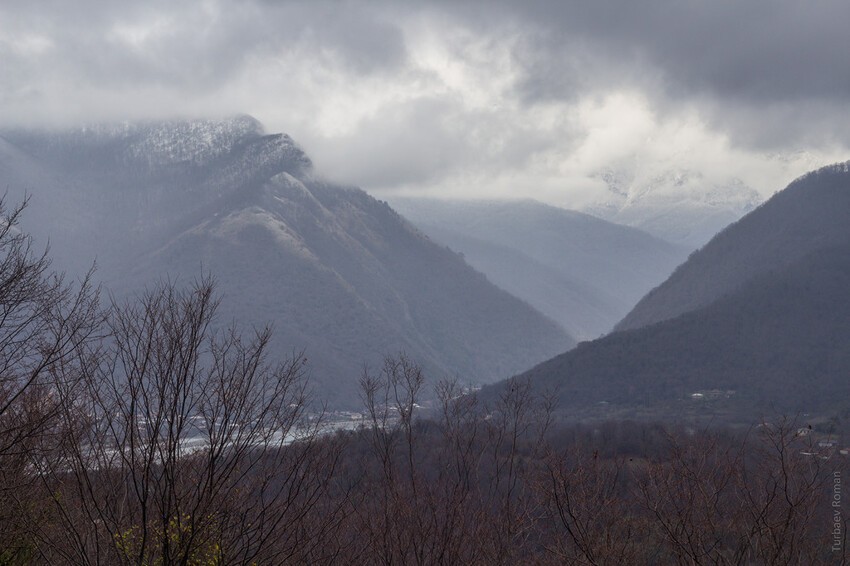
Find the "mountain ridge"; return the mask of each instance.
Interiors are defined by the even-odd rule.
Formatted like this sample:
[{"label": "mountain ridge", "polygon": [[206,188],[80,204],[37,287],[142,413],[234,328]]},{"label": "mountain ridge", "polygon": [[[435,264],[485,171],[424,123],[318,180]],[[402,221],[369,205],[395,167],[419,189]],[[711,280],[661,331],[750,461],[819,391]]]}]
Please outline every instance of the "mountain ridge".
[{"label": "mountain ridge", "polygon": [[[716,236],[644,299],[661,305],[670,292],[668,287],[691,281],[686,292],[703,291],[688,307],[614,332],[598,340],[584,343],[519,375],[541,388],[558,388],[562,410],[572,418],[728,419],[750,423],[766,414],[806,412],[823,416],[846,415],[850,408],[850,356],[845,345],[850,341],[850,224],[850,163],[839,163],[802,176],[758,208]],[[505,385],[501,384],[485,390],[490,396]]]},{"label": "mountain ridge", "polygon": [[638,228],[665,240],[695,249],[705,244],[719,231],[756,207],[763,200],[758,193],[736,177],[713,179],[698,170],[673,166],[672,164],[655,171],[644,164],[629,162],[601,170],[594,176],[605,184],[607,198],[599,199],[581,208],[586,212],[613,222]]},{"label": "mountain ridge", "polygon": [[474,201],[397,198],[390,202],[432,239],[461,253],[473,267],[484,273],[497,285],[522,298],[561,324],[571,334],[581,339],[595,338],[609,331],[646,292],[661,282],[686,256],[686,249],[663,241],[637,229],[614,224],[581,212],[557,208],[528,199],[513,201],[483,200]]},{"label": "mountain ridge", "polygon": [[824,245],[842,243],[850,234],[845,214],[850,213],[850,190],[829,186],[834,182],[841,184],[850,162],[825,167],[803,175],[745,217],[726,228],[702,248],[691,254],[686,262],[679,266],[667,280],[647,294],[617,326],[617,330],[633,329],[669,318],[707,304],[740,285],[766,268],[788,262]]},{"label": "mountain ridge", "polygon": [[[112,126],[60,133],[0,132],[0,137],[32,160],[25,165],[14,151],[4,153],[26,178],[33,163],[51,183],[34,189],[24,228],[55,243],[51,254],[71,273],[81,273],[97,256],[100,276],[118,296],[130,295],[152,279],[165,276],[192,280],[202,269],[215,277],[224,296],[220,319],[235,319],[252,326],[272,322],[276,329],[274,349],[281,354],[305,348],[317,386],[333,405],[357,406],[356,387],[363,364],[378,365],[383,356],[405,351],[436,377],[452,374],[476,383],[503,378],[575,344],[563,330],[521,300],[494,286],[453,252],[431,242],[391,208],[354,187],[334,185],[319,178],[305,153],[286,134],[267,134],[254,119],[239,117],[226,121],[172,122]],[[11,193],[24,189],[18,182]]]},{"label": "mountain ridge", "polygon": [[[712,304],[642,328],[617,332],[593,342],[580,343],[576,348],[532,368],[519,377],[531,379],[537,388],[558,388],[561,410],[575,417],[600,417],[621,411],[628,417],[644,415],[654,418],[704,417],[757,419],[761,413],[838,412],[850,409],[850,383],[846,380],[850,359],[845,347],[850,335],[850,314],[850,245],[821,248],[787,265],[764,274]],[[720,394],[721,400],[708,406],[697,405],[695,395]]]}]

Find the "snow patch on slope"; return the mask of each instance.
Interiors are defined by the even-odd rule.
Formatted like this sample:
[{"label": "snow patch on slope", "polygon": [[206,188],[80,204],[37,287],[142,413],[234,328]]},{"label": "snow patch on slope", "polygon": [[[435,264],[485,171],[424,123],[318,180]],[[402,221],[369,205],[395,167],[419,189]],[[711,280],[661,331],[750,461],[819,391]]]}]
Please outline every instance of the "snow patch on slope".
[{"label": "snow patch on slope", "polygon": [[584,211],[614,222],[640,228],[666,240],[694,248],[701,246],[720,230],[756,207],[762,200],[758,192],[737,178],[711,179],[699,171],[677,168],[646,176],[635,166],[618,168],[606,168],[596,175],[607,187],[606,197],[585,207]]}]

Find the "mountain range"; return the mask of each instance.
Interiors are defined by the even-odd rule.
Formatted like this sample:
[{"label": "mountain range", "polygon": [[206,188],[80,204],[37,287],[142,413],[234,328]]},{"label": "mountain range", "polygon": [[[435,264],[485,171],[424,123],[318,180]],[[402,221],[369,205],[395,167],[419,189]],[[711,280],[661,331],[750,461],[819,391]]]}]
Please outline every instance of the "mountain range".
[{"label": "mountain range", "polygon": [[[243,116],[230,119],[115,124],[58,131],[10,130],[0,131],[0,173],[10,204],[30,195],[22,226],[41,245],[48,243],[57,267],[82,275],[96,258],[99,278],[119,301],[162,277],[185,281],[212,273],[223,297],[220,325],[236,319],[246,326],[270,323],[275,327],[274,357],[305,350],[318,396],[336,407],[358,407],[357,381],[364,365],[379,364],[384,355],[405,352],[433,376],[453,376],[482,384],[517,374],[542,387],[558,389],[562,409],[573,416],[752,417],[768,411],[838,413],[849,412],[850,323],[850,162],[808,173],[718,233],[661,282],[688,250],[631,228],[533,202],[441,202],[397,199],[395,205],[414,220],[416,227],[387,204],[356,188],[324,181],[302,149],[285,134],[267,134],[256,120]],[[605,332],[636,302],[608,336],[576,345],[571,333],[584,340]]]},{"label": "mountain range", "polygon": [[540,388],[557,388],[562,410],[573,416],[648,416],[655,418],[695,415],[752,419],[777,412],[845,414],[850,408],[850,282],[850,162],[824,168],[799,178],[754,211],[723,231],[681,265],[666,282],[647,295],[611,334],[597,341],[587,342],[522,374]]},{"label": "mountain range", "polygon": [[404,351],[434,376],[457,375],[463,380],[485,382],[503,378],[573,346],[575,342],[563,329],[522,301],[493,285],[455,253],[431,241],[392,209],[355,187],[337,186],[321,180],[305,153],[285,134],[267,134],[256,120],[245,116],[220,121],[204,120],[120,124],[59,131],[11,130],[0,132],[0,176],[10,192],[6,199],[20,199],[25,190],[31,196],[22,226],[42,243],[48,239],[56,265],[76,274],[84,272],[96,257],[99,278],[116,297],[127,296],[160,277],[189,281],[206,271],[216,279],[223,298],[220,322],[237,319],[244,325],[272,324],[275,330],[274,357],[304,350],[318,395],[334,406],[358,406],[357,381],[364,364],[377,365],[384,356]]},{"label": "mountain range", "polygon": [[699,170],[679,167],[669,163],[655,169],[628,161],[617,166],[609,166],[598,172],[596,177],[605,184],[605,197],[584,206],[583,211],[616,223],[636,227],[665,240],[696,250],[708,241],[719,231],[756,207],[762,200],[760,194],[736,177],[711,177]]},{"label": "mountain range", "polygon": [[616,328],[621,329],[636,328],[664,320],[709,304],[720,297],[733,291],[758,274],[789,264],[820,248],[843,244],[850,241],[850,195],[844,175],[846,166],[842,164],[817,170],[798,179],[743,219],[727,227],[705,246],[691,255],[665,282],[642,299]]},{"label": "mountain range", "polygon": [[500,287],[521,298],[557,322],[579,340],[592,339],[610,331],[647,291],[660,284],[687,255],[688,248],[671,244],[636,229],[611,223],[583,213],[554,207],[531,200],[503,201],[485,201],[439,200],[419,198],[394,198],[391,205],[435,241],[461,252],[469,263]]}]

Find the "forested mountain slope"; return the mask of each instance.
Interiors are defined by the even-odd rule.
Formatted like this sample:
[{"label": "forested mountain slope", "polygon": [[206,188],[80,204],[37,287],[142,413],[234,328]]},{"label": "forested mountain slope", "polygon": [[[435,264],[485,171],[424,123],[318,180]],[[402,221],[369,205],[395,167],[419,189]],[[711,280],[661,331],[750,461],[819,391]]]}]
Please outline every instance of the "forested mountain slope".
[{"label": "forested mountain slope", "polygon": [[713,304],[665,321],[634,330],[617,332],[596,341],[579,344],[577,348],[539,365],[525,374],[538,388],[557,388],[561,409],[574,415],[603,415],[613,411],[637,409],[654,417],[663,418],[694,412],[705,399],[713,400],[713,410],[758,418],[762,413],[833,412],[850,408],[850,313],[850,244],[817,250],[780,268],[766,272]]},{"label": "forested mountain slope", "polygon": [[714,237],[706,246],[694,253],[662,284],[645,296],[617,326],[619,330],[636,328],[673,317],[706,305],[739,287],[753,277],[789,264],[815,250],[828,246],[850,242],[850,168],[850,162],[820,169],[796,180],[761,206]]},{"label": "forested mountain slope", "polygon": [[636,229],[618,225],[581,213],[549,206],[535,201],[461,201],[406,198],[391,201],[397,209],[433,239],[463,253],[467,261],[496,284],[523,299],[558,322],[574,336],[581,339],[593,339],[611,330],[645,293],[664,280],[686,256],[688,249],[670,244]]},{"label": "forested mountain slope", "polygon": [[[648,295],[610,336],[583,344],[522,374],[541,388],[557,387],[563,409],[574,415],[609,415],[617,411],[663,418],[676,414],[690,415],[703,409],[753,418],[767,412],[836,412],[850,408],[850,350],[850,192],[850,165],[840,164],[809,173],[713,239],[706,247],[693,254],[667,281]],[[706,406],[693,404],[710,400]]]},{"label": "forested mountain slope", "polygon": [[44,243],[49,236],[56,265],[80,274],[97,257],[99,277],[119,298],[162,276],[188,280],[207,272],[217,279],[224,299],[221,317],[259,326],[269,321],[275,328],[275,356],[304,349],[319,395],[338,405],[357,405],[356,384],[364,363],[378,364],[383,356],[404,350],[434,376],[453,375],[472,381],[491,381],[508,376],[574,345],[574,341],[554,323],[523,302],[494,286],[453,252],[433,243],[387,206],[357,188],[336,186],[319,179],[304,152],[285,134],[268,135],[253,118],[241,117],[222,121],[184,121],[113,125],[58,132],[8,131],[0,133],[0,177],[6,180],[13,200],[28,190],[31,199],[24,226]]}]

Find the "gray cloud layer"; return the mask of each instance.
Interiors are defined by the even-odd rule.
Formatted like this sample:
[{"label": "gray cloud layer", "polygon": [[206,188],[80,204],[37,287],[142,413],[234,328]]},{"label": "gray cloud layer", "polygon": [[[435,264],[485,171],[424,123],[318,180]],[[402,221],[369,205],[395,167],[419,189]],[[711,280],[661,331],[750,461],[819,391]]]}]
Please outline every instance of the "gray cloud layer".
[{"label": "gray cloud layer", "polygon": [[[559,39],[559,46],[569,51],[572,43],[583,43],[616,66],[627,67],[642,61],[661,70],[672,95],[708,94],[760,102],[796,100],[812,97],[845,100],[850,96],[850,75],[845,55],[850,47],[850,34],[846,33],[850,4],[840,1],[805,2],[762,0],[743,2],[731,0],[700,1],[651,0],[643,2],[590,2],[584,3],[538,2],[517,10],[519,17],[527,17]],[[541,56],[551,60],[551,46],[542,50]]]},{"label": "gray cloud layer", "polygon": [[[198,3],[106,1],[32,2],[12,0],[0,4],[0,123],[58,123],[193,114],[252,113],[274,129],[285,129],[301,140],[332,173],[374,188],[451,189],[461,184],[494,187],[527,183],[554,191],[559,181],[590,174],[598,159],[578,160],[595,143],[612,158],[644,151],[645,140],[663,135],[691,140],[690,154],[743,151],[738,172],[756,171],[752,153],[805,148],[832,154],[850,145],[850,36],[845,29],[850,17],[850,3],[836,0],[764,0],[528,1],[398,3],[394,2],[207,1]],[[609,120],[603,129],[621,126],[634,146],[614,150],[601,134],[599,122]]]}]

